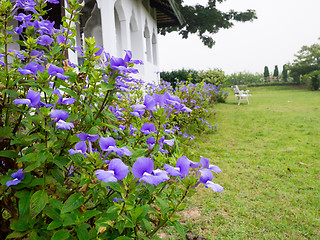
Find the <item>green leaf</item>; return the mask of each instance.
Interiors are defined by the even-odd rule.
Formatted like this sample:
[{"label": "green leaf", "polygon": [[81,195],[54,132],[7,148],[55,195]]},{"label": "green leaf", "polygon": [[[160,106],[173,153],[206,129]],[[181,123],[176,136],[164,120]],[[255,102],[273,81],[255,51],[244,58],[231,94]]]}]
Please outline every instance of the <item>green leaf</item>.
[{"label": "green leaf", "polygon": [[53,163],[57,165],[60,169],[65,170],[65,166],[69,163],[70,160],[66,157],[62,157],[58,156],[60,157],[55,157],[53,161]]},{"label": "green leaf", "polygon": [[17,231],[22,231],[20,232],[28,230],[30,228],[28,223],[21,219],[18,220],[14,222],[10,225],[11,229]]},{"label": "green leaf", "polygon": [[[4,151],[0,151],[0,157],[15,158],[20,158],[20,156],[15,152],[11,150],[2,150]],[[4,135],[0,135],[1,137]]]},{"label": "green leaf", "polygon": [[62,186],[64,182],[64,176],[61,170],[56,166],[53,170],[52,168],[51,171],[50,171],[53,177],[54,177]]},{"label": "green leaf", "polygon": [[34,218],[43,210],[46,205],[48,201],[48,197],[47,193],[43,190],[39,190],[33,194],[31,198],[31,214],[32,218]]},{"label": "green leaf", "polygon": [[70,235],[69,231],[65,229],[61,229],[56,232],[54,234],[51,239],[52,240],[63,240],[67,239]]},{"label": "green leaf", "polygon": [[157,196],[155,196],[158,202],[161,209],[161,212],[164,213],[168,212],[169,208],[167,202],[159,197]]},{"label": "green leaf", "polygon": [[83,196],[77,193],[75,193],[69,197],[64,204],[62,208],[61,213],[65,213],[70,212],[75,209],[76,209],[82,205],[85,201],[86,200],[82,197]]},{"label": "green leaf", "polygon": [[93,217],[101,213],[100,211],[96,210],[89,210],[87,211],[83,214],[81,215],[83,219],[84,222],[85,220],[85,222],[92,218]]},{"label": "green leaf", "polygon": [[64,88],[60,88],[61,90],[69,94],[70,96],[76,98],[74,99],[78,99],[78,97],[77,93],[76,93],[70,89]]},{"label": "green leaf", "polygon": [[77,235],[79,240],[86,240],[90,239],[89,237],[89,233],[86,229],[82,227],[83,228],[78,228],[76,231]]},{"label": "green leaf", "polygon": [[186,235],[182,225],[181,226],[180,222],[176,221],[175,222],[174,224],[175,228],[179,234],[184,240],[186,239]]},{"label": "green leaf", "polygon": [[59,227],[63,224],[63,222],[59,220],[54,220],[48,225],[47,230],[53,230]]},{"label": "green leaf", "polygon": [[92,121],[93,117],[93,114],[91,109],[90,106],[89,106],[86,104],[84,104],[84,106],[87,112],[89,117],[90,117],[90,121]]},{"label": "green leaf", "polygon": [[132,238],[125,236],[121,236],[119,237],[118,237],[114,240],[132,240]]},{"label": "green leaf", "polygon": [[6,237],[6,239],[19,239],[26,235],[28,233],[26,232],[21,232],[15,231],[13,232]]},{"label": "green leaf", "polygon": [[58,53],[62,50],[62,47],[60,45],[56,44],[52,49],[51,51],[52,55],[54,55]]},{"label": "green leaf", "polygon": [[19,207],[19,216],[22,217],[29,215],[30,211],[30,204],[31,196],[30,192],[25,191],[20,197],[19,202],[18,209]]},{"label": "green leaf", "polygon": [[12,131],[11,127],[7,126],[5,127],[1,127],[0,130],[0,136],[4,138],[11,138],[11,131]]},{"label": "green leaf", "polygon": [[101,82],[101,90],[104,92],[111,90],[113,90],[115,88],[114,85],[107,84],[106,82]]},{"label": "green leaf", "polygon": [[142,225],[145,229],[146,230],[149,232],[151,232],[151,226],[150,221],[144,218],[143,217],[141,224],[142,222]]},{"label": "green leaf", "polygon": [[37,155],[39,154],[35,153],[30,153],[28,154],[27,154],[20,158],[17,162],[32,162],[37,160]]}]

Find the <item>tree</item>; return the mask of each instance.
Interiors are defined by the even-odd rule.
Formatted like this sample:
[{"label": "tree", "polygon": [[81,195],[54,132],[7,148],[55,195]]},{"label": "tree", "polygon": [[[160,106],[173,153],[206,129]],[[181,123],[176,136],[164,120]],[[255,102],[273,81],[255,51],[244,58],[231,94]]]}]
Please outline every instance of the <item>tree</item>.
[{"label": "tree", "polygon": [[279,73],[278,67],[279,66],[275,65],[275,70],[274,68],[273,76],[278,79]]},{"label": "tree", "polygon": [[287,66],[285,65],[283,65],[282,76],[282,80],[285,82],[289,81],[288,80],[288,73]]},{"label": "tree", "polygon": [[269,70],[267,66],[265,66],[264,69],[264,77],[266,81],[269,76],[270,75]]},{"label": "tree", "polygon": [[212,48],[215,42],[210,34],[214,34],[218,32],[221,28],[225,29],[229,29],[234,25],[233,21],[239,22],[243,22],[252,21],[257,18],[254,10],[248,10],[244,12],[239,12],[232,10],[225,12],[220,11],[216,7],[216,2],[220,3],[226,0],[209,0],[206,6],[198,4],[194,6],[186,5],[183,4],[184,0],[175,0],[183,17],[185,21],[182,25],[178,26],[170,27],[165,27],[159,28],[159,33],[164,34],[176,31],[185,39],[189,37],[189,34],[197,34],[204,44],[210,48]]},{"label": "tree", "polygon": [[320,44],[313,44],[310,46],[302,46],[302,47],[295,56],[293,63],[288,66],[288,70],[290,70],[290,76],[293,77],[294,81],[298,83],[300,83],[300,76],[308,74],[314,71],[320,70]]}]

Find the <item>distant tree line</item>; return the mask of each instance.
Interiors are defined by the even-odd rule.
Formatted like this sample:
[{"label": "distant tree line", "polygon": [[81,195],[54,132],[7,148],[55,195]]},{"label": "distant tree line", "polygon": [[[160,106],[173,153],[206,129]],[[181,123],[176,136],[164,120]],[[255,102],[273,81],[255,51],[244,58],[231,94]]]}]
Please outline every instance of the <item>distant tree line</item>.
[{"label": "distant tree line", "polygon": [[299,84],[304,85],[313,90],[319,90],[320,82],[320,44],[317,43],[310,46],[304,46],[295,54],[295,58],[292,63],[289,63],[282,66],[282,71],[280,72],[277,65],[274,66],[273,74],[271,74],[267,65],[264,68],[263,74],[257,73],[253,74],[253,73],[244,72],[234,73],[227,75],[220,69],[212,69],[200,71],[192,69],[185,69],[163,72],[159,76],[166,81],[171,83],[174,87],[181,81],[189,81],[193,83],[197,83],[203,81],[214,84],[219,87],[223,86],[242,85],[265,85],[277,83],[282,84]]}]

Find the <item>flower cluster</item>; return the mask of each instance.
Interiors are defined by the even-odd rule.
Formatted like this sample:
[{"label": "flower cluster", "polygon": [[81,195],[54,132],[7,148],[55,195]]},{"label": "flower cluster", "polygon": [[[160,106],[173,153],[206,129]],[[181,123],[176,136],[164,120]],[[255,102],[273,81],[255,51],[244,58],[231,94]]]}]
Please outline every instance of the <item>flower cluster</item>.
[{"label": "flower cluster", "polygon": [[[57,4],[58,0],[20,0],[14,1],[2,0],[0,7],[0,80],[0,182],[3,187],[1,202],[5,211],[2,220],[7,230],[0,234],[6,238],[22,238],[27,236],[33,239],[44,238],[115,239],[125,237],[139,239],[149,239],[162,227],[170,221],[173,226],[176,220],[172,217],[176,211],[181,210],[186,197],[194,194],[199,184],[220,193],[224,188],[215,182],[215,173],[221,172],[220,168],[209,164],[209,159],[201,157],[199,163],[188,159],[184,150],[184,143],[195,138],[190,130],[191,126],[198,132],[210,113],[206,110],[216,97],[220,89],[205,83],[198,84],[182,83],[175,90],[166,82],[145,85],[133,75],[139,71],[134,66],[144,62],[133,59],[131,50],[125,50],[123,58],[112,56],[101,47],[96,45],[94,38],[85,38],[83,47],[74,46],[75,24],[78,20],[83,6],[76,0],[68,0],[64,6],[67,13],[58,29],[46,16],[51,13],[46,4]],[[66,52],[75,50],[83,60],[81,64],[71,62]],[[10,48],[13,44],[22,46],[19,50]],[[13,42],[13,35],[19,35],[20,40]],[[19,26],[11,25],[15,21]]]}]

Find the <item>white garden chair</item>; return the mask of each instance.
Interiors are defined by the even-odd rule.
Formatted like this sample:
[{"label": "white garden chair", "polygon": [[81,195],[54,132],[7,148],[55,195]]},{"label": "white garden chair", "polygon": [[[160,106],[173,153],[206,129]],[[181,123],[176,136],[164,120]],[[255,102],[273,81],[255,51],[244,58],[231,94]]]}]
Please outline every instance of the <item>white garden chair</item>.
[{"label": "white garden chair", "polygon": [[249,101],[248,97],[253,95],[249,94],[249,90],[239,90],[238,86],[236,85],[234,86],[232,86],[233,92],[234,90],[235,98],[235,103],[238,99],[238,105],[240,105],[241,101],[242,101],[246,100],[249,105]]}]

